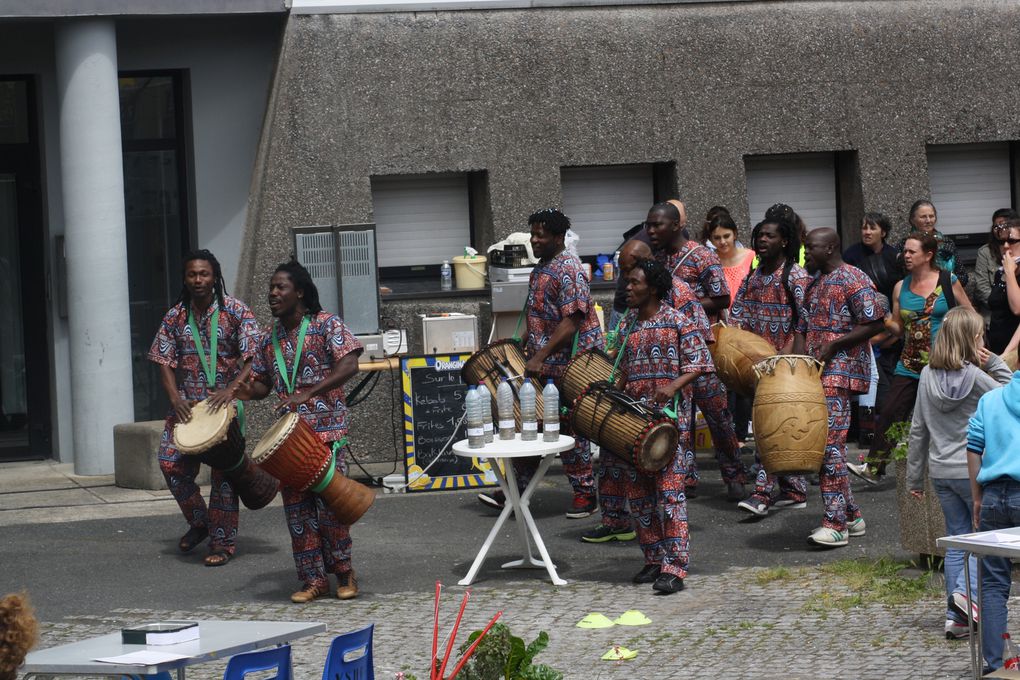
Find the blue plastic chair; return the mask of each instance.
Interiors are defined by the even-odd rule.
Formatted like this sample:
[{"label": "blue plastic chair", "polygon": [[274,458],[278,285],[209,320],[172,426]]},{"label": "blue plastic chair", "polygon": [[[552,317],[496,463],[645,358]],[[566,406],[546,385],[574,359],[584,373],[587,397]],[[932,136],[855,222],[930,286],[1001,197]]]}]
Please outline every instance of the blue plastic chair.
[{"label": "blue plastic chair", "polygon": [[253,652],[238,654],[230,658],[223,676],[224,680],[244,680],[247,674],[255,672],[276,669],[277,674],[265,680],[292,680],[291,665],[291,645],[283,645],[278,647]]},{"label": "blue plastic chair", "polygon": [[374,669],[372,647],[373,624],[362,629],[339,635],[331,643],[327,656],[322,680],[374,680]]}]

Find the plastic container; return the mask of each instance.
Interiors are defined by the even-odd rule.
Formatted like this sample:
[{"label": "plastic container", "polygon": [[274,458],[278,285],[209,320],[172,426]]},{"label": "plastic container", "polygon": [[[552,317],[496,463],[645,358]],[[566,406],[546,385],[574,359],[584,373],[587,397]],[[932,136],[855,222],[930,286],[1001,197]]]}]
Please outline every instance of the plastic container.
[{"label": "plastic container", "polygon": [[559,393],[552,379],[548,379],[543,391],[543,441],[548,442],[555,442],[559,440],[560,428],[559,399]]},{"label": "plastic container", "polygon": [[500,440],[511,440],[515,438],[515,429],[516,425],[514,411],[514,397],[512,389],[506,378],[503,378],[497,389],[497,399],[498,431]]},{"label": "plastic container", "polygon": [[452,270],[449,261],[444,260],[440,270],[441,280],[441,289],[445,291],[452,290],[453,285]]},{"label": "plastic container", "polygon": [[536,408],[536,393],[531,381],[526,379],[520,389],[519,394],[521,414],[521,441],[535,441],[538,437],[538,426]]},{"label": "plastic container", "polygon": [[456,283],[457,289],[477,289],[484,288],[486,284],[486,257],[482,255],[472,256],[455,256],[452,261],[455,269]]},{"label": "plastic container", "polygon": [[1020,670],[1020,650],[1017,646],[1011,639],[1010,634],[1007,632],[1002,634],[1003,645],[1002,660],[1004,669],[1011,670]]},{"label": "plastic container", "polygon": [[478,389],[474,386],[470,386],[466,398],[467,420],[467,429],[469,448],[482,448],[485,442],[484,435],[484,430],[482,418],[482,406]]},{"label": "plastic container", "polygon": [[479,387],[477,391],[481,405],[482,420],[484,435],[484,439],[486,443],[491,443],[494,439],[493,415],[492,410],[492,397],[488,390]]}]

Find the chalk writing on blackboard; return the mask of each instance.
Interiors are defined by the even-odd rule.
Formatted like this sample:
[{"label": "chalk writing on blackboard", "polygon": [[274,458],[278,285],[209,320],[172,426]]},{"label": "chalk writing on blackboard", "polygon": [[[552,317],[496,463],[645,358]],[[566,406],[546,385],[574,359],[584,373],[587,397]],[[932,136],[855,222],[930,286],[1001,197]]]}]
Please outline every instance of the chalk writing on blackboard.
[{"label": "chalk writing on blackboard", "polygon": [[[405,448],[405,462],[411,491],[464,488],[494,485],[496,480],[484,459],[460,457],[452,452],[452,442],[466,438],[466,425],[462,420],[467,389],[461,378],[461,369],[470,354],[411,357],[402,359]],[[449,441],[451,445],[444,450]]]}]

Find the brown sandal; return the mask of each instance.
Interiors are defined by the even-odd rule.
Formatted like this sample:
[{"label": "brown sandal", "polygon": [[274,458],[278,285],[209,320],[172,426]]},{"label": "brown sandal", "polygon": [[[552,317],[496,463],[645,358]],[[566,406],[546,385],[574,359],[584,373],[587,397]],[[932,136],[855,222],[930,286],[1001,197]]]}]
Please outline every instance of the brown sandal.
[{"label": "brown sandal", "polygon": [[231,556],[228,552],[220,550],[215,550],[205,557],[204,562],[205,566],[210,567],[222,566],[230,562]]},{"label": "brown sandal", "polygon": [[178,545],[180,552],[187,553],[206,540],[209,534],[207,527],[191,527],[188,531],[180,540]]}]

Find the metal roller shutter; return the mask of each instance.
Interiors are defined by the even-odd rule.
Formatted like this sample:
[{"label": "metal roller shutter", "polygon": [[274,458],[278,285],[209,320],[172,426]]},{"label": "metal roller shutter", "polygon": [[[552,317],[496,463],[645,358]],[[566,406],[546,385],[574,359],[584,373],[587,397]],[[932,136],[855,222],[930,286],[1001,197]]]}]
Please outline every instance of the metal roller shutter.
[{"label": "metal roller shutter", "polygon": [[835,163],[835,156],[832,152],[767,156],[745,156],[745,166],[748,203],[751,226],[761,221],[767,209],[778,202],[788,204],[801,216],[808,228],[825,227],[838,228]]},{"label": "metal roller shutter", "polygon": [[984,234],[990,229],[992,213],[997,209],[1012,207],[1010,179],[1009,148],[1007,143],[987,143],[989,144],[931,145],[927,147],[928,169],[931,199],[936,207],[938,216],[937,229],[947,234]]},{"label": "metal roller shutter", "polygon": [[578,250],[581,255],[613,254],[622,241],[622,234],[645,218],[654,201],[653,167],[648,165],[635,165],[567,168],[561,169],[561,188],[564,213],[571,219],[572,229],[581,237]]},{"label": "metal roller shutter", "polygon": [[465,246],[471,245],[470,209],[467,175],[462,173],[436,173],[438,174],[373,177],[371,183],[379,266],[383,267],[439,264],[458,255],[463,255]]}]

